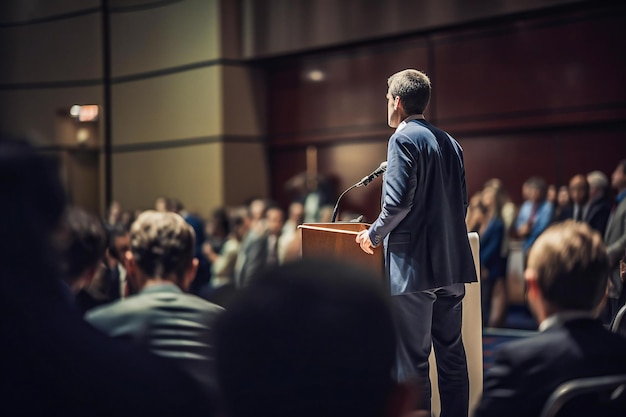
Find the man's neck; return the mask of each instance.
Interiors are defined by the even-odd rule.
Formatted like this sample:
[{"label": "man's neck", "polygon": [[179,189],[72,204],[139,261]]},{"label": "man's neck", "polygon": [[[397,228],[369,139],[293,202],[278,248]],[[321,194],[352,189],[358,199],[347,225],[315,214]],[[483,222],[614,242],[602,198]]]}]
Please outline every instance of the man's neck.
[{"label": "man's neck", "polygon": [[144,283],[144,285],[142,286],[142,290],[143,289],[158,285],[166,285],[164,284],[178,285],[175,279],[171,278],[172,279],[157,277],[146,277],[143,279]]}]

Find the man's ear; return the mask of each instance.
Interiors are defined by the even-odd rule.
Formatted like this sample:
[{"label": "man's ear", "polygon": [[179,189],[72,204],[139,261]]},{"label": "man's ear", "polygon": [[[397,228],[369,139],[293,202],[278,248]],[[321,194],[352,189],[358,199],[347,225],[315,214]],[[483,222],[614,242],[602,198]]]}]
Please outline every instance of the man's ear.
[{"label": "man's ear", "polygon": [[536,270],[530,268],[525,270],[524,274],[526,285],[526,289],[529,297],[536,297],[540,292],[538,281],[538,274]]},{"label": "man's ear", "polygon": [[131,287],[134,291],[138,291],[143,288],[144,282],[140,282],[141,278],[137,264],[131,251],[129,250],[124,253],[124,264]]},{"label": "man's ear", "polygon": [[400,100],[400,97],[396,96],[394,99],[394,110],[398,110],[398,108],[402,108],[402,104]]},{"label": "man's ear", "polygon": [[199,260],[197,258],[193,258],[191,263],[187,270],[186,270],[184,278],[183,276],[182,289],[186,292],[188,291],[190,286],[196,275],[199,264]]}]

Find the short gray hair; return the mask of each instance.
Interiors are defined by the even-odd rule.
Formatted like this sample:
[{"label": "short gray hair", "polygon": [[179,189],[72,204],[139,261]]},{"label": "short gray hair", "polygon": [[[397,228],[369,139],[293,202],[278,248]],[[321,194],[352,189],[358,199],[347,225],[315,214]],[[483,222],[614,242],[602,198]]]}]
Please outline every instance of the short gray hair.
[{"label": "short gray hair", "polygon": [[418,114],[422,114],[425,110],[430,100],[431,88],[430,80],[426,74],[420,71],[413,69],[407,69],[396,73],[389,77],[388,82],[389,92],[393,98],[399,97],[403,107],[407,115]]},{"label": "short gray hair", "polygon": [[590,186],[595,187],[602,188],[606,189],[609,184],[608,179],[606,175],[600,171],[596,170],[591,172],[587,176],[587,180]]}]

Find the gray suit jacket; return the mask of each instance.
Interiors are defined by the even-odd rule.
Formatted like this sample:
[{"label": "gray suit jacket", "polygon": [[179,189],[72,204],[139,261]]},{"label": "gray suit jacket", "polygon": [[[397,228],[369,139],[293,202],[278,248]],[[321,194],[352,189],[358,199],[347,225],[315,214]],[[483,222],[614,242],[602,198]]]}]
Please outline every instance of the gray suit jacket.
[{"label": "gray suit jacket", "polygon": [[626,199],[623,199],[617,207],[609,220],[604,239],[606,244],[611,264],[611,272],[610,279],[613,285],[608,295],[613,298],[618,298],[622,292],[623,284],[619,276],[619,261],[624,255],[626,248]]},{"label": "gray suit jacket", "polygon": [[144,289],[138,294],[93,310],[87,314],[86,320],[95,327],[112,337],[127,340],[160,356],[169,358],[207,389],[213,389],[215,380],[214,361],[214,345],[211,332],[215,320],[224,309],[196,296],[184,293],[179,287],[173,284],[154,285]]},{"label": "gray suit jacket", "polygon": [[375,246],[384,242],[387,273],[390,280],[391,294],[395,295],[443,287],[451,284],[472,282],[477,280],[465,223],[467,200],[465,176],[461,147],[450,135],[422,120],[412,120],[402,127],[389,139],[387,169],[383,182],[383,204],[381,213],[369,230],[370,239]]}]

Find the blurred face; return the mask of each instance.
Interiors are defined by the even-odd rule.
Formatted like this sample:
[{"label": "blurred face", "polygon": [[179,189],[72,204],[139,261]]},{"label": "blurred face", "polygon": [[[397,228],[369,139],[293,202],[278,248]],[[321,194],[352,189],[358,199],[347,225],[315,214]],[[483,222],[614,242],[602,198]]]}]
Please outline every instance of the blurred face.
[{"label": "blurred face", "polygon": [[389,127],[393,128],[397,128],[403,118],[401,114],[401,111],[399,107],[399,97],[394,98],[388,90],[387,94],[388,108],[388,123]]},{"label": "blurred face", "polygon": [[556,188],[554,185],[550,185],[547,190],[547,194],[546,199],[551,202],[555,202],[556,201],[556,197],[557,191],[556,193]]},{"label": "blurred face", "polygon": [[569,190],[570,196],[572,200],[575,204],[581,205],[586,203],[587,199],[587,189],[585,181],[587,181],[583,178],[575,177],[570,183]]},{"label": "blurred face", "polygon": [[621,190],[626,188],[626,174],[623,169],[622,165],[621,164],[617,166],[617,167],[613,173],[611,178],[612,182],[612,186],[618,190]]},{"label": "blurred face", "polygon": [[561,188],[560,186],[557,196],[557,202],[560,207],[563,207],[568,205],[570,201],[569,191],[568,187],[562,186]]},{"label": "blurred face", "polygon": [[130,244],[130,234],[126,234],[122,236],[115,236],[114,241],[115,253],[111,255],[113,255],[117,261],[122,263],[125,258],[125,253],[129,250]]},{"label": "blurred face", "polygon": [[541,197],[541,191],[540,189],[536,187],[532,186],[528,187],[528,198],[531,202],[536,203],[540,201]]},{"label": "blurred face", "polygon": [[492,208],[495,204],[495,190],[491,187],[489,187],[484,190],[483,191],[481,195],[482,204],[486,207],[488,208]]},{"label": "blurred face", "polygon": [[155,210],[161,212],[166,212],[167,210],[167,201],[163,198],[158,198],[155,202]]},{"label": "blurred face", "polygon": [[281,232],[283,225],[283,212],[279,209],[271,209],[267,211],[266,217],[267,229],[270,234],[277,235]]}]

